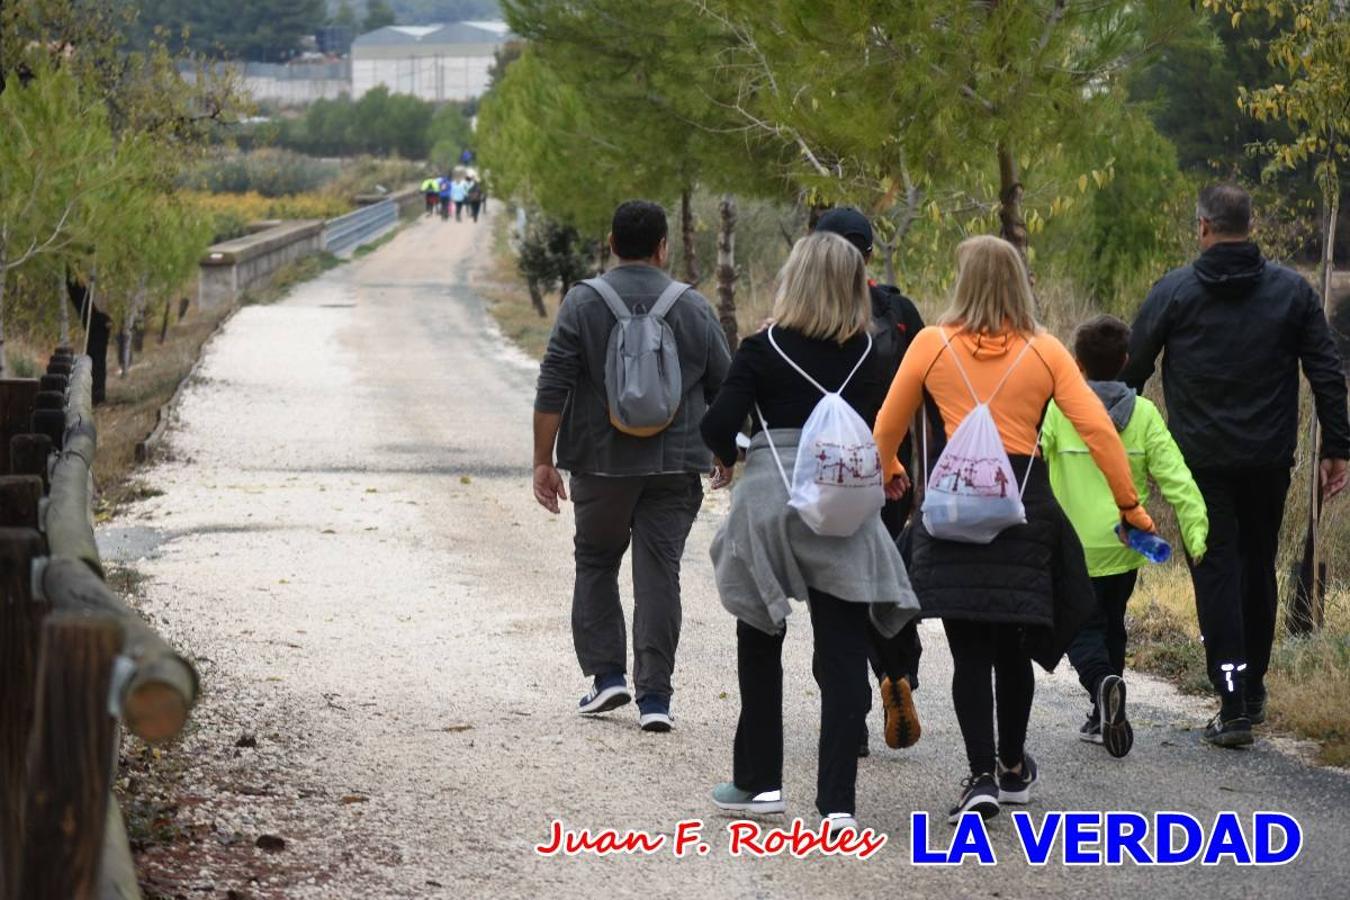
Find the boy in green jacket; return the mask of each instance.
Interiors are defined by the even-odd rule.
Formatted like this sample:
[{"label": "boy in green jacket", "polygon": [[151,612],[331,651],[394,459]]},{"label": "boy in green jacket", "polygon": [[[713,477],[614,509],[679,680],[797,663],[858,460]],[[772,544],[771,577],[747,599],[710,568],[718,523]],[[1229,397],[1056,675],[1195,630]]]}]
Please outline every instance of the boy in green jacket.
[{"label": "boy in green jacket", "polygon": [[[1099,614],[1082,628],[1067,653],[1094,705],[1079,732],[1080,740],[1104,744],[1113,757],[1124,757],[1133,745],[1133,732],[1125,713],[1125,686],[1123,678],[1126,642],[1125,610],[1145,558],[1125,545],[1114,532],[1121,518],[1105,479],[1075,429],[1052,401],[1046,414],[1041,444],[1054,493],[1081,540],[1097,600]],[[1141,503],[1148,501],[1150,478],[1177,513],[1186,552],[1195,560],[1205,554],[1209,526],[1205,503],[1181,453],[1156,406],[1117,379],[1128,359],[1130,328],[1118,318],[1101,315],[1081,325],[1074,337],[1074,351],[1079,367],[1108,410],[1125,446]]]}]

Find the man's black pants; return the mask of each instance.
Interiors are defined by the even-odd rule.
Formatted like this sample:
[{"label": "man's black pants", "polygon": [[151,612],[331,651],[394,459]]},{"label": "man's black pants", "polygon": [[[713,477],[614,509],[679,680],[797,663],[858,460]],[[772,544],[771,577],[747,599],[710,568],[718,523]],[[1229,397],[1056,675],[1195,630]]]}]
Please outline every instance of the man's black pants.
[{"label": "man's black pants", "polygon": [[[886,676],[895,681],[905,677],[912,690],[919,687],[918,672],[923,646],[917,630],[918,619],[911,619],[894,637],[886,638],[869,621],[868,640],[868,660],[879,684]],[[883,506],[881,518],[893,540],[900,537],[913,505],[913,491],[899,501],[889,501]],[[902,547],[902,553],[908,565],[908,555]]]},{"label": "man's black pants", "polygon": [[681,628],[680,566],[685,544],[702,502],[702,486],[698,473],[625,477],[573,474],[570,481],[576,524],[575,555],[576,572],[572,611],[573,642],[584,675],[593,676],[626,672],[627,633],[617,580],[622,560],[631,543],[634,608],[633,635],[633,676],[638,698],[653,695],[668,697],[672,694],[671,680]]},{"label": "man's black pants", "polygon": [[1199,623],[1205,646],[1208,674],[1222,700],[1225,719],[1243,714],[1246,696],[1264,697],[1264,677],[1268,669],[1275,630],[1278,598],[1275,563],[1290,474],[1288,467],[1243,469],[1195,469],[1191,471],[1208,507],[1209,535],[1205,557],[1191,566]]},{"label": "man's black pants", "polygon": [[[858,747],[870,701],[865,655],[869,617],[867,604],[846,601],[812,589],[808,597],[814,644],[812,671],[821,693],[821,709],[816,806],[821,815],[843,812],[854,814]],[[735,737],[733,756],[733,781],[738,788],[756,793],[781,789],[783,768],[782,675],[781,657],[785,632],[772,636],[742,622],[737,623],[738,674],[741,697],[741,711]]]},{"label": "man's black pants", "polygon": [[1128,572],[1091,578],[1096,600],[1096,610],[1093,616],[1080,630],[1068,648],[1068,656],[1078,675],[1080,681],[1095,705],[1097,688],[1103,678],[1108,674],[1123,675],[1127,637],[1124,619],[1128,602],[1133,593],[1137,580],[1137,569]]}]

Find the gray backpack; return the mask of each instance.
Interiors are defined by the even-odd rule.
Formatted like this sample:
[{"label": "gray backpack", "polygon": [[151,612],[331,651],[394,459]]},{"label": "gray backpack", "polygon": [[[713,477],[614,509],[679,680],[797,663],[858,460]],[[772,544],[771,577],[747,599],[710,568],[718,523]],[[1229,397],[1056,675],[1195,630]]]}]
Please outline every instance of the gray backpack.
[{"label": "gray backpack", "polygon": [[639,308],[632,311],[608,283],[597,277],[581,282],[598,293],[617,319],[607,346],[604,378],[610,423],[621,432],[638,437],[650,437],[666,429],[674,419],[683,395],[679,354],[673,329],[665,320],[666,315],[690,285],[674,281],[663,291],[649,312]]}]

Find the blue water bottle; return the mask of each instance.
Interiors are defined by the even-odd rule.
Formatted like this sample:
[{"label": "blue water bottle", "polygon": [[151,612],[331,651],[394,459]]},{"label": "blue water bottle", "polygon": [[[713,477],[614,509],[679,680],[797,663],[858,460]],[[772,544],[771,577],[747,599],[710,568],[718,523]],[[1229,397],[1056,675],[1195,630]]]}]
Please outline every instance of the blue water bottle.
[{"label": "blue water bottle", "polygon": [[1167,563],[1172,557],[1172,548],[1162,537],[1157,534],[1126,526],[1122,523],[1116,527],[1116,535],[1123,536],[1128,546],[1151,562],[1157,564]]}]

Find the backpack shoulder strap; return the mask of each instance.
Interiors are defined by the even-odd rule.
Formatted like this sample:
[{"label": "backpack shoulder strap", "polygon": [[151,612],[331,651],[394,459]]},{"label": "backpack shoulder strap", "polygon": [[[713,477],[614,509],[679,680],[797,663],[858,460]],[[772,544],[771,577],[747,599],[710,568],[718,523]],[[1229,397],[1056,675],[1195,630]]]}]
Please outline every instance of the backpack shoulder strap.
[{"label": "backpack shoulder strap", "polygon": [[873,340],[871,334],[864,332],[867,339],[867,345],[859,359],[847,377],[838,389],[837,393],[841,394],[869,356],[873,348]]},{"label": "backpack shoulder strap", "polygon": [[596,292],[606,304],[614,316],[621,322],[632,318],[631,312],[618,294],[603,278],[596,277],[583,280],[581,283],[586,285]]},{"label": "backpack shoulder strap", "polygon": [[769,341],[774,350],[782,357],[784,361],[823,394],[829,394],[830,392],[811,376],[785,353],[779,346],[774,337],[774,328],[776,327],[771,325],[766,333]]},{"label": "backpack shoulder strap", "polygon": [[939,330],[942,335],[944,343],[944,349],[948,351],[952,360],[976,405],[981,405],[980,399],[962,364],[956,351],[951,342],[951,335],[946,328],[940,327]]},{"label": "backpack shoulder strap", "polygon": [[681,296],[692,287],[689,284],[673,280],[665,289],[651,308],[650,315],[659,318],[664,318]]},{"label": "backpack shoulder strap", "polygon": [[1014,370],[1016,369],[1030,349],[1035,337],[1027,339],[1022,350],[1000,380],[994,391],[987,402],[991,403],[1001,390],[1009,379]]}]

